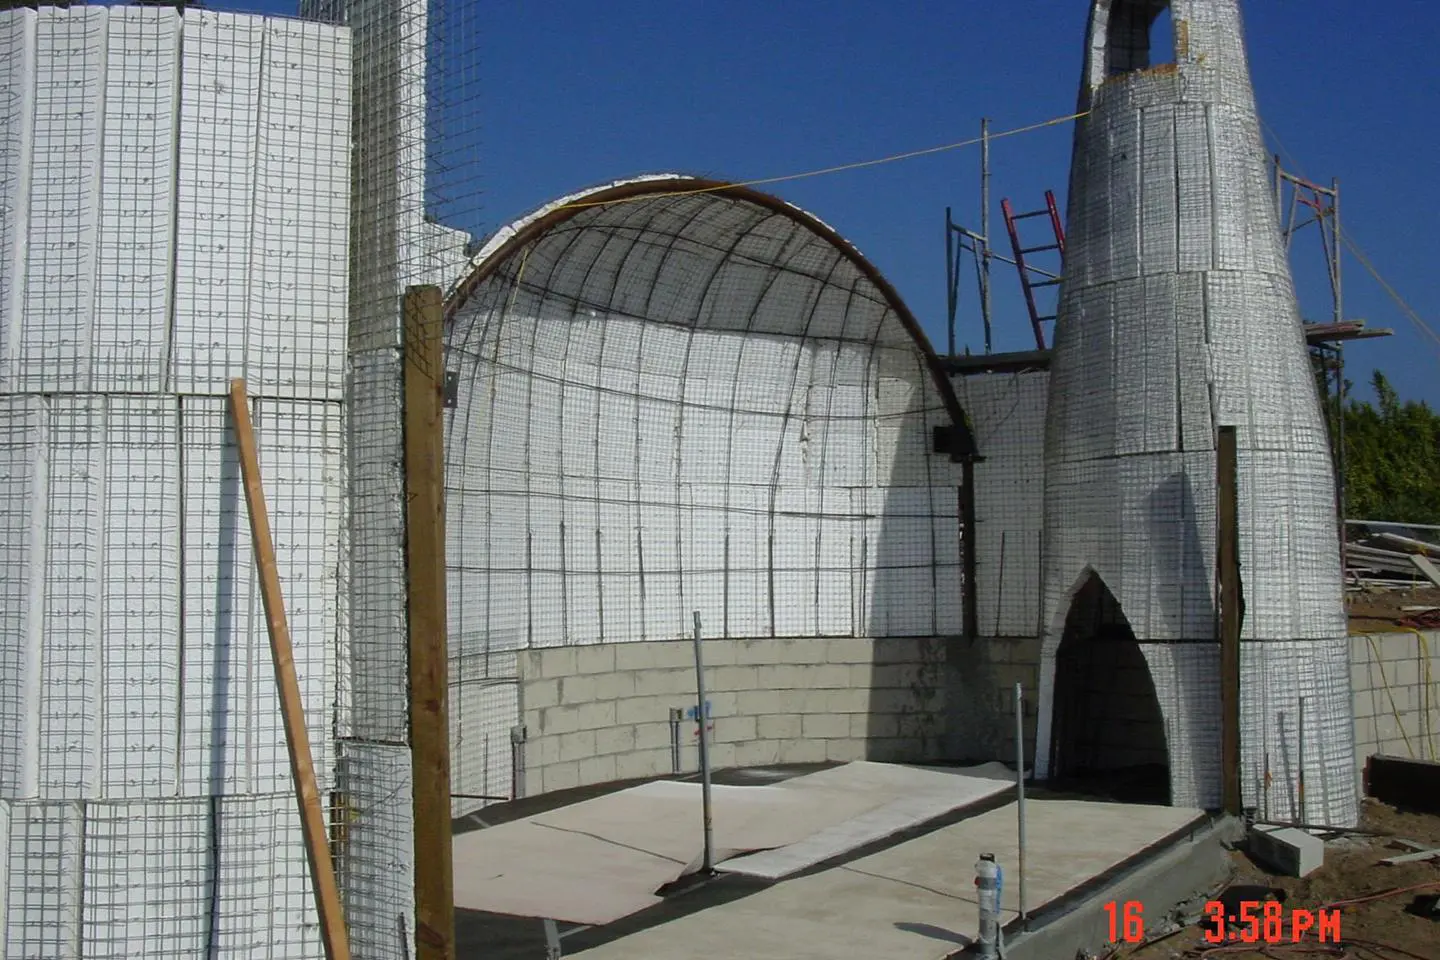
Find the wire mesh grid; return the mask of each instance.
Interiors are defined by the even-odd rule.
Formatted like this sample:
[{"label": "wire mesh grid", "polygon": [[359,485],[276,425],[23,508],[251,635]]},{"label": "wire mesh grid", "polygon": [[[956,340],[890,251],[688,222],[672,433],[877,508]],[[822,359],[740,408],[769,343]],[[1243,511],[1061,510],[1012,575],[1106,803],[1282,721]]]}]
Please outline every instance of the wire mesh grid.
[{"label": "wire mesh grid", "polygon": [[0,506],[7,601],[0,625],[0,793],[8,822],[0,881],[0,924],[8,956],[317,956],[321,953],[225,395],[232,377],[246,378],[305,713],[322,790],[334,779],[333,704],[343,613],[339,530],[344,504],[343,399],[349,283],[351,52],[349,31],[321,24],[174,7],[77,4],[0,11],[0,444],[5,490]]},{"label": "wire mesh grid", "polygon": [[1016,373],[957,376],[951,380],[973,428],[982,459],[974,468],[977,629],[983,637],[1038,637],[1041,631],[1041,568],[1044,502],[1044,447],[1049,376],[1045,369]]},{"label": "wire mesh grid", "polygon": [[[1243,790],[1249,802],[1265,752],[1298,754],[1298,737],[1317,745],[1304,753],[1315,805],[1346,825],[1357,816],[1346,634],[1332,474],[1322,414],[1279,232],[1235,4],[1174,1],[1174,19],[1186,31],[1175,70],[1129,72],[1102,83],[1089,71],[1081,99],[1091,112],[1077,125],[1067,237],[1071,239],[1054,355],[1046,471],[1046,670],[1051,670],[1075,585],[1093,570],[1113,590],[1151,665],[1169,736],[1175,802],[1205,805],[1218,802],[1218,780],[1195,758],[1219,756],[1218,702],[1206,692],[1217,683],[1215,563],[1215,425],[1235,425],[1239,452],[1240,561],[1244,587]],[[1121,61],[1130,57],[1134,31],[1109,36],[1102,17],[1090,44],[1092,63],[1119,42]],[[1304,732],[1295,728],[1293,715],[1302,696],[1311,705]],[[1201,644],[1190,654],[1158,645]]]},{"label": "wire mesh grid", "polygon": [[344,662],[337,705],[337,732],[348,752],[341,767],[357,786],[346,797],[369,796],[367,814],[346,822],[338,866],[357,956],[404,957],[413,954],[413,937],[405,920],[412,908],[408,867],[410,794],[407,778],[378,793],[363,794],[370,786],[390,784],[408,734],[401,380],[405,290],[412,284],[435,284],[445,291],[458,279],[469,258],[471,236],[481,231],[478,124],[484,23],[476,0],[301,0],[301,16],[347,25],[353,38],[352,197],[350,242],[349,365],[345,412],[347,508],[343,570],[346,583]]},{"label": "wire mesh grid", "polygon": [[495,762],[519,715],[513,699],[497,692],[514,679],[516,651],[535,647],[685,638],[699,609],[708,637],[933,636],[960,632],[959,471],[930,450],[932,430],[950,417],[925,351],[855,256],[797,210],[727,195],[666,196],[663,180],[652,197],[581,210],[484,259],[450,323],[447,363],[457,376],[457,403],[447,425],[447,506],[452,658],[452,702],[459,739],[452,751],[456,793],[506,796],[512,791],[510,764]]}]

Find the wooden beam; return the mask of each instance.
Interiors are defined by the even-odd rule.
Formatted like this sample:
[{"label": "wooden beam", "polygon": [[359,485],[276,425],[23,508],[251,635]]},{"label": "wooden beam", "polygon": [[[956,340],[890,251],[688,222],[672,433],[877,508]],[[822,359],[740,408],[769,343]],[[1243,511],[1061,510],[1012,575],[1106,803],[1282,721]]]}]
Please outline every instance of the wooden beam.
[{"label": "wooden beam", "polygon": [[350,960],[350,950],[304,716],[303,705],[294,665],[293,653],[259,468],[258,457],[244,379],[232,379],[229,399],[251,529],[253,553],[255,557],[292,773],[294,779],[324,948],[328,960]]},{"label": "wooden beam", "polygon": [[1217,578],[1220,599],[1219,614],[1221,672],[1221,749],[1222,801],[1225,812],[1235,815],[1241,814],[1240,753],[1240,641],[1244,602],[1239,559],[1239,541],[1236,430],[1234,426],[1219,426],[1217,440]]},{"label": "wooden beam", "polygon": [[443,484],[443,424],[444,382],[441,291],[436,286],[416,286],[406,292],[404,315],[404,461],[406,496],[406,547],[410,725],[413,796],[417,960],[455,960],[448,704],[448,657]]}]

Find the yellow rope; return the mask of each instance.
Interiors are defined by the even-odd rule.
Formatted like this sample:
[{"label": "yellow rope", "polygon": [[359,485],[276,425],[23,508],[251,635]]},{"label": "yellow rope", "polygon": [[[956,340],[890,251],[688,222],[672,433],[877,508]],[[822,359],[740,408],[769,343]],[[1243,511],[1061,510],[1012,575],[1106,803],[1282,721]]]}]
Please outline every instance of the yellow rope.
[{"label": "yellow rope", "polygon": [[[847,163],[796,173],[702,187],[639,195],[612,200],[579,201],[562,205],[555,209],[575,209],[670,197],[718,192],[737,187],[753,187],[793,181],[886,164],[959,149],[980,144],[984,138],[976,137],[965,140],[886,156],[874,159]],[[988,139],[995,140],[1014,136],[1074,121],[1088,115],[1088,110],[989,134]]]},{"label": "yellow rope", "polygon": [[1432,693],[1434,689],[1428,640],[1422,632],[1416,629],[1410,628],[1417,638],[1421,663],[1422,676],[1421,687],[1422,692],[1421,717],[1423,734],[1429,753],[1428,760],[1437,760],[1432,717]]},{"label": "yellow rope", "polygon": [[1416,756],[1407,734],[1404,723],[1394,697],[1393,691],[1385,675],[1382,659],[1380,655],[1373,635],[1367,635],[1367,640],[1370,646],[1373,659],[1379,670],[1382,682],[1392,708],[1392,713],[1397,722],[1400,733],[1410,757],[1414,760]]}]

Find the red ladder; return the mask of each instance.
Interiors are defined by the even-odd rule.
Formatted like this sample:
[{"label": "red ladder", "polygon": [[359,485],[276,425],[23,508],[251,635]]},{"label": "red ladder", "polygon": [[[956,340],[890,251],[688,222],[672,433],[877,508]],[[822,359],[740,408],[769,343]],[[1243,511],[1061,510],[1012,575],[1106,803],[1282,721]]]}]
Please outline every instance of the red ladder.
[{"label": "red ladder", "polygon": [[[1009,200],[1002,200],[1002,211],[1011,242],[1038,349],[1046,350],[1042,321],[1055,320],[1055,314],[1039,316],[1034,293],[1035,289],[1060,284],[1059,270],[1046,279],[1032,282],[1031,273],[1035,268],[1028,263],[1025,256],[1050,251],[1057,251],[1063,264],[1065,244],[1064,230],[1053,191],[1046,190],[1046,209],[1016,214]],[[1054,234],[1054,242],[1030,247],[1023,246],[1018,232],[1018,221],[1041,216],[1048,217]]]}]

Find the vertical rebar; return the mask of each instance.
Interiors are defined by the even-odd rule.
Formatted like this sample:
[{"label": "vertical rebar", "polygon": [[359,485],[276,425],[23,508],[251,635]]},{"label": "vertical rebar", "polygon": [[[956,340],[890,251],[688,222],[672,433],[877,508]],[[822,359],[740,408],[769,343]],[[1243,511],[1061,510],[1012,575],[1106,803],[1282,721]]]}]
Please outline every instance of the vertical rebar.
[{"label": "vertical rebar", "polygon": [[1027,922],[1025,888],[1025,855],[1026,845],[1025,822],[1025,749],[1023,711],[1023,690],[1021,682],[1017,681],[1014,688],[1016,745],[1017,825],[1018,853],[1017,862],[1017,893],[1019,918],[1023,930]]},{"label": "vertical rebar", "polygon": [[1305,698],[1300,696],[1298,704],[1297,726],[1298,806],[1297,821],[1303,823],[1307,822],[1305,788],[1305,741],[1304,736],[1305,714]]},{"label": "vertical rebar", "polygon": [[992,352],[991,299],[990,268],[991,253],[989,241],[990,229],[990,173],[989,150],[989,118],[981,118],[981,233],[983,237],[978,247],[981,271],[981,308],[984,331],[985,352],[988,356]]},{"label": "vertical rebar", "polygon": [[681,772],[681,732],[684,713],[683,708],[670,708],[669,716],[671,747],[672,774],[678,776]]},{"label": "vertical rebar", "polygon": [[693,611],[694,631],[694,650],[698,699],[697,714],[699,725],[699,757],[702,779],[702,798],[704,841],[704,857],[702,870],[706,875],[714,873],[713,850],[713,829],[711,795],[711,775],[709,753],[708,720],[707,702],[704,681],[701,629],[701,619],[699,611]]}]

